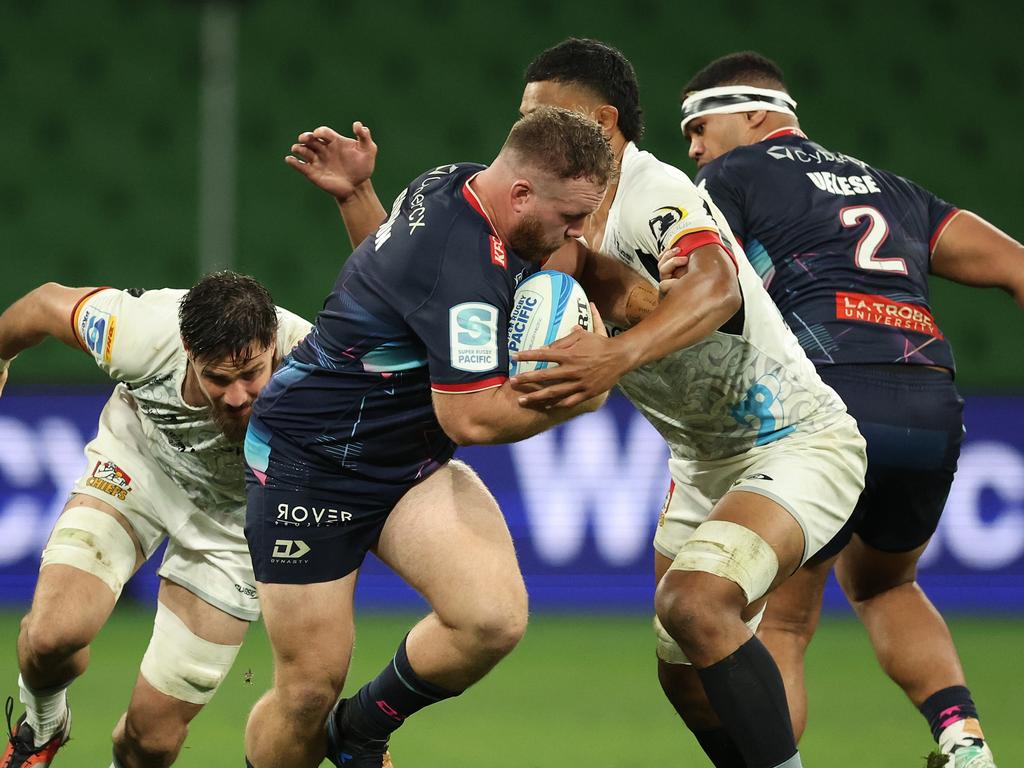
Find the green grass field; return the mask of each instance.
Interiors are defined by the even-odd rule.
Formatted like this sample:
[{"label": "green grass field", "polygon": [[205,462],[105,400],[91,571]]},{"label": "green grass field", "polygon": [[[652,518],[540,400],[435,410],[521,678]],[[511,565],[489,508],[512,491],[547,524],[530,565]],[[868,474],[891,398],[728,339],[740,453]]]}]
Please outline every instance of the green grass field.
[{"label": "green grass field", "polygon": [[[535,766],[622,768],[637,766],[704,766],[708,763],[662,697],[654,675],[652,636],[645,616],[587,616],[535,615],[526,638],[510,658],[468,694],[417,715],[393,740],[392,751],[397,768],[448,766],[455,768],[531,768]],[[877,668],[863,632],[852,619],[826,618],[811,648],[808,665],[812,720],[801,748],[808,768],[919,768],[932,745],[923,719]],[[73,739],[57,759],[57,766],[108,766],[110,758],[109,735],[128,698],[149,634],[150,614],[138,609],[120,608],[94,644],[90,670],[70,689],[74,718]],[[955,618],[950,621],[988,734],[1002,768],[1024,765],[1024,729],[1017,695],[1022,681],[1024,620]],[[195,720],[178,766],[242,766],[242,731],[247,711],[271,681],[270,655],[262,627],[253,629],[230,676],[211,705]],[[414,616],[366,615],[360,617],[358,643],[350,679],[352,691],[385,664]],[[15,641],[19,616],[0,612],[0,681],[16,696]],[[251,668],[252,684],[244,682]]]}]

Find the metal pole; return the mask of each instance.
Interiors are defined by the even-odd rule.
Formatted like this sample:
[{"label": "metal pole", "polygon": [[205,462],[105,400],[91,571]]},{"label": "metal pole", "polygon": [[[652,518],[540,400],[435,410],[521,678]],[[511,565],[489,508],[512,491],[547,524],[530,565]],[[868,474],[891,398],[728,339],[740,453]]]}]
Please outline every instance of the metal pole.
[{"label": "metal pole", "polygon": [[234,262],[237,176],[236,169],[237,143],[237,45],[239,12],[236,4],[225,2],[206,2],[202,5],[200,29],[199,198],[198,267],[200,275],[220,269],[231,268]]}]

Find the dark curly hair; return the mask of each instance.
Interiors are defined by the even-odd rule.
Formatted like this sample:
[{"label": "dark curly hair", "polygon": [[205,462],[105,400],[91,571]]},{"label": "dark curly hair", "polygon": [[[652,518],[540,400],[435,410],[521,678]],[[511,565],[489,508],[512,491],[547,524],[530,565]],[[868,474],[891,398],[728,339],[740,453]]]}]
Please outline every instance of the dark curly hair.
[{"label": "dark curly hair", "polygon": [[547,81],[578,85],[588,89],[618,110],[618,126],[625,138],[630,141],[640,141],[644,131],[642,112],[639,101],[639,88],[635,71],[628,59],[617,49],[593,39],[570,38],[542,52],[532,61],[526,70],[525,79],[527,83]]},{"label": "dark curly hair", "polygon": [[254,278],[225,270],[206,275],[187,292],[179,304],[179,325],[184,347],[197,359],[209,362],[229,359],[243,365],[251,356],[253,348],[266,349],[275,341],[278,324],[276,307],[268,290]]}]

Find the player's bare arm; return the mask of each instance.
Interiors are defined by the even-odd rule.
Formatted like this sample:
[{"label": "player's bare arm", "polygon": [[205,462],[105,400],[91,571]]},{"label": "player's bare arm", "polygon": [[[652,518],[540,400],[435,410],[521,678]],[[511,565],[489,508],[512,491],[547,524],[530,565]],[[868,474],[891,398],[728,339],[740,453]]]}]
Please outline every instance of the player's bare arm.
[{"label": "player's bare arm", "polygon": [[[434,409],[439,423],[452,440],[460,445],[511,443],[530,437],[581,414],[597,410],[607,399],[608,389],[570,406],[539,409],[520,406],[520,393],[512,388],[508,380],[500,386],[479,392],[462,394],[432,393]],[[600,317],[592,305],[595,316],[595,332],[577,331],[581,335],[607,337]]]},{"label": "player's bare arm", "polygon": [[0,315],[0,361],[0,389],[1,393],[7,379],[9,362],[19,353],[40,343],[47,337],[51,336],[76,349],[81,349],[81,345],[74,329],[71,317],[75,307],[82,298],[97,290],[96,288],[71,288],[52,282],[41,285],[18,300]]},{"label": "player's bare arm", "polygon": [[967,285],[982,287],[999,287],[1011,294],[1020,306],[1024,309],[1024,245],[975,214],[961,210],[952,219],[940,235],[931,258],[931,273]]},{"label": "player's bare arm", "polygon": [[[519,403],[526,407],[549,406],[570,407],[612,387],[627,372],[677,350],[693,345],[716,330],[740,309],[742,298],[732,258],[719,245],[704,245],[690,253],[687,271],[646,318],[613,339],[575,333],[549,347],[518,353],[518,360],[545,360],[556,363],[557,367],[533,371],[512,377],[512,386],[521,393]],[[535,392],[523,392],[534,384],[543,387]]]},{"label": "player's bare arm", "polygon": [[545,268],[557,270],[571,275],[581,284],[590,299],[603,317],[616,326],[632,327],[653,311],[658,302],[658,290],[638,273],[616,259],[600,254],[579,241],[573,240],[554,253],[545,264]]},{"label": "player's bare arm", "polygon": [[291,155],[285,157],[285,162],[301,173],[315,185],[333,196],[339,208],[353,248],[375,230],[386,218],[386,213],[373,188],[371,178],[374,169],[377,147],[368,128],[358,121],[353,124],[353,138],[346,137],[326,126],[319,127],[313,131],[301,133],[291,148]]}]

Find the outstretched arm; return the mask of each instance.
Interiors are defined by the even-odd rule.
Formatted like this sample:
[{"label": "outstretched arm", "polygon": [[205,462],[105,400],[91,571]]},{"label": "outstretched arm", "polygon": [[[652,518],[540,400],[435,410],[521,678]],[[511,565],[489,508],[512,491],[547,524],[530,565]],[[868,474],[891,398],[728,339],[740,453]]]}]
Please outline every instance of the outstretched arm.
[{"label": "outstretched arm", "polygon": [[373,232],[386,218],[386,213],[373,188],[371,178],[375,165],[377,150],[369,129],[359,121],[352,124],[354,138],[345,137],[325,125],[301,134],[291,148],[292,155],[287,156],[284,161],[301,173],[314,184],[334,197],[344,221],[353,249]]},{"label": "outstretched arm", "polygon": [[51,336],[76,349],[83,349],[73,325],[72,314],[82,298],[97,290],[96,288],[70,288],[54,283],[46,283],[30,292],[10,306],[0,317],[0,393],[7,379],[9,362],[19,353],[40,343],[47,337]]},{"label": "outstretched arm", "polygon": [[1011,294],[1020,306],[1024,309],[1024,246],[1014,239],[980,217],[967,211],[959,211],[940,235],[933,252],[931,262],[932,273],[966,285],[985,287],[999,287]]}]

